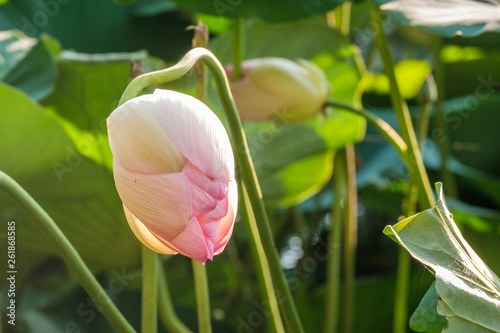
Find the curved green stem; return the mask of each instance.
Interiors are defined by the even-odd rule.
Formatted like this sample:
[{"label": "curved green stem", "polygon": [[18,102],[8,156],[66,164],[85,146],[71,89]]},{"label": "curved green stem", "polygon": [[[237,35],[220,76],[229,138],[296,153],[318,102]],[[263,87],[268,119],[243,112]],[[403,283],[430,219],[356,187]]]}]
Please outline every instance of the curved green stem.
[{"label": "curved green stem", "polygon": [[200,57],[206,57],[208,56],[207,52],[211,54],[208,50],[201,48],[194,48],[183,57],[179,63],[169,68],[153,72],[143,74],[137,77],[129,83],[122,95],[118,105],[120,105],[129,100],[139,95],[143,89],[151,86],[166,83],[178,79],[184,75],[193,67]]},{"label": "curved green stem", "polygon": [[246,186],[251,205],[257,221],[262,243],[268,259],[277,294],[282,296],[280,305],[287,327],[291,333],[304,332],[285,276],[281,266],[278,252],[275,245],[267,214],[258,182],[250,155],[244,131],[231,94],[228,81],[223,68],[219,61],[210,51],[200,48],[195,48],[187,53],[181,61],[172,67],[160,71],[144,74],[134,79],[129,85],[122,96],[120,104],[136,96],[146,87],[157,84],[164,83],[180,78],[198,61],[202,61],[210,70],[214,78],[230,129],[233,142],[233,148],[241,173],[242,179]]},{"label": "curved green stem", "polygon": [[157,333],[157,307],[158,303],[157,298],[158,292],[158,265],[157,254],[142,244],[142,264],[143,268],[142,285],[142,307],[141,330],[142,333]]},{"label": "curved green stem", "polygon": [[194,276],[196,297],[198,317],[198,325],[200,333],[212,333],[211,321],[210,308],[210,304],[208,288],[208,282],[205,265],[191,258],[193,272]]},{"label": "curved green stem", "polygon": [[243,184],[240,182],[239,186],[241,199],[239,208],[245,217],[244,219],[246,228],[249,235],[251,235],[249,240],[251,251],[257,268],[257,275],[262,295],[262,302],[268,304],[272,318],[266,318],[268,323],[269,331],[275,333],[285,333],[278,306],[278,302],[274,293],[274,289],[271,274],[265,252],[261,242],[256,220],[250,205],[248,195]]},{"label": "curved green stem", "polygon": [[176,333],[187,333],[192,332],[179,318],[175,312],[171,299],[166,276],[164,269],[158,256],[157,255],[158,266],[159,299],[159,312],[160,318],[164,326],[169,332]]},{"label": "curved green stem", "polygon": [[347,104],[333,100],[329,100],[326,104],[328,106],[344,109],[356,113],[365,117],[367,121],[379,131],[393,146],[398,152],[405,164],[409,164],[407,156],[408,147],[404,140],[401,137],[390,125],[381,118],[377,116],[371,112],[365,109],[358,109]]},{"label": "curved green stem", "polygon": [[393,62],[392,58],[385,35],[378,9],[373,4],[371,0],[366,0],[369,8],[371,20],[375,31],[375,38],[390,84],[390,95],[392,103],[398,122],[402,137],[408,146],[408,161],[410,164],[409,172],[413,183],[417,184],[419,195],[419,202],[422,209],[427,209],[432,207],[435,202],[432,190],[423,162],[408,107],[405,100],[401,97],[395,75]]},{"label": "curved green stem", "polygon": [[51,241],[65,262],[69,270],[76,278],[93,300],[96,305],[100,308],[103,314],[115,330],[120,333],[131,332],[135,332],[134,328],[127,321],[113,303],[106,292],[101,286],[86,265],[76,250],[52,219],[43,209],[20,185],[4,172],[0,171],[0,188],[4,190],[38,225],[45,234]]}]

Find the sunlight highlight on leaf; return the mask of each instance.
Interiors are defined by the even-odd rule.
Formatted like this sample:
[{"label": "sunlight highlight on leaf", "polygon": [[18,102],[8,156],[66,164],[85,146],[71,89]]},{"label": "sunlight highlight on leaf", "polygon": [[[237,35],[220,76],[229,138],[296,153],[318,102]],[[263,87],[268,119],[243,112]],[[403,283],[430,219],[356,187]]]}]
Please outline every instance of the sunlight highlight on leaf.
[{"label": "sunlight highlight on leaf", "polygon": [[399,22],[408,25],[421,27],[446,36],[460,35],[465,36],[475,36],[487,31],[499,31],[500,27],[500,2],[496,0],[487,1],[465,0],[394,0],[389,2],[381,1],[377,2],[382,10],[386,10],[394,14],[394,18]]},{"label": "sunlight highlight on leaf", "polygon": [[410,217],[392,226],[388,226],[384,229],[384,233],[406,248],[412,256],[433,271],[436,277],[436,291],[439,297],[438,306],[438,313],[448,318],[448,327],[443,332],[500,332],[500,279],[484,263],[464,239],[454,221],[452,216],[445,203],[441,184],[437,183],[436,187],[439,197],[435,207]]}]

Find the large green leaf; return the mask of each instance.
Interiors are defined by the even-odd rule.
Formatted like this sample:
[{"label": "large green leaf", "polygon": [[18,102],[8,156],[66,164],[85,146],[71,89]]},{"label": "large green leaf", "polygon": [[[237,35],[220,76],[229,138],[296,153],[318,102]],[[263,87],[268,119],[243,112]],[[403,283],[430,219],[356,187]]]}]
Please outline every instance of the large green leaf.
[{"label": "large green leaf", "polygon": [[[255,127],[248,131],[248,145],[254,161],[255,167],[264,196],[267,200],[289,206],[301,201],[320,190],[330,179],[333,168],[333,151],[326,147],[324,141],[318,134],[313,127],[301,124],[279,127],[274,124],[267,124],[268,126],[254,123]],[[306,173],[309,177],[303,177]]]},{"label": "large green leaf", "polygon": [[104,54],[85,54],[63,51],[58,59],[59,73],[55,92],[43,101],[54,117],[58,120],[75,144],[79,153],[111,169],[112,163],[112,157],[107,138],[106,119],[116,106],[120,97],[129,81],[130,64],[131,60],[145,61],[147,57],[147,52]]},{"label": "large green leaf", "polygon": [[163,6],[157,1],[142,1],[126,6],[118,4],[110,0],[90,0],[82,1],[60,0],[15,0],[0,7],[0,30],[21,29],[28,37],[36,37],[45,32],[53,36],[60,41],[64,49],[89,53],[128,52],[144,48],[151,53],[168,60],[174,60],[182,55],[190,46],[192,33],[184,29],[192,23],[190,15],[166,12],[174,7],[165,0]]},{"label": "large green leaf", "polygon": [[424,211],[406,219],[393,226],[388,226],[384,229],[384,233],[406,248],[412,256],[432,270],[436,277],[435,289],[439,297],[438,306],[438,313],[448,319],[448,325],[444,332],[500,332],[500,280],[482,261],[464,239],[453,220],[452,216],[445,203],[441,183],[436,186],[439,197],[435,207]]},{"label": "large green leaf", "polygon": [[[319,116],[315,119],[299,124],[288,124],[269,122],[244,124],[250,150],[254,161],[264,198],[268,201],[288,206],[304,200],[321,189],[330,179],[333,168],[333,154],[335,150],[362,139],[365,129],[364,119],[350,112],[336,109],[330,111],[325,117]],[[316,19],[305,21],[270,25],[259,22],[252,22],[247,26],[246,45],[248,59],[262,57],[281,57],[291,59],[303,58],[312,60],[324,71],[332,87],[332,97],[352,104],[359,103],[359,83],[361,75],[358,66],[357,49],[337,31],[328,27],[324,21]],[[211,49],[224,65],[231,62],[232,33],[226,33],[212,42]],[[290,36],[293,36],[294,43],[290,43]]]},{"label": "large green leaf", "polygon": [[[139,243],[130,230],[123,214],[121,202],[114,187],[110,171],[101,167],[91,160],[81,155],[73,143],[58,123],[45,113],[44,109],[21,92],[4,84],[0,83],[0,169],[11,176],[24,187],[51,216],[87,263],[95,267],[126,267],[136,265],[140,259]],[[30,267],[39,263],[40,258],[49,255],[57,255],[58,252],[30,218],[13,202],[0,192],[0,215],[3,221],[16,221],[16,255],[19,263]],[[18,271],[23,274],[29,274],[28,268]],[[5,249],[1,252],[7,254]]]},{"label": "large green leaf", "polygon": [[445,36],[476,36],[487,31],[500,31],[500,4],[497,0],[491,1],[469,0],[374,0],[382,9],[388,11],[394,19],[400,23],[421,28]]},{"label": "large green leaf", "polygon": [[273,1],[257,0],[252,1],[234,0],[221,0],[207,1],[185,0],[172,0],[180,7],[196,12],[232,18],[249,17],[253,16],[268,22],[276,22],[291,21],[315,15],[324,14],[338,5],[344,2],[343,0],[277,0]]},{"label": "large green leaf", "polygon": [[414,331],[418,332],[435,333],[439,333],[443,331],[447,324],[446,318],[438,314],[437,310],[439,298],[436,292],[435,285],[434,281],[422,299],[419,305],[411,317],[410,322],[410,326]]},{"label": "large green leaf", "polygon": [[27,37],[18,30],[0,32],[0,80],[25,92],[32,98],[36,100],[40,100],[50,94],[54,88],[56,77],[56,68],[53,54],[54,46],[57,50],[57,42],[45,35],[38,39]]}]

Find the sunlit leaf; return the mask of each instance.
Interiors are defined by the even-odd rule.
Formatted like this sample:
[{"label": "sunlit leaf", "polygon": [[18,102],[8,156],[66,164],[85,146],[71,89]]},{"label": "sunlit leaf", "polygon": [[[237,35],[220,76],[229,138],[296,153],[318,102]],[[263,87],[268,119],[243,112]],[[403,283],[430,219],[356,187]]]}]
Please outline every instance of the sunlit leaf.
[{"label": "sunlit leaf", "polygon": [[55,92],[43,101],[54,118],[58,120],[69,136],[74,142],[79,153],[111,169],[112,163],[112,157],[107,138],[106,119],[116,106],[120,97],[129,81],[130,64],[131,60],[144,61],[147,56],[146,52],[106,54],[86,54],[64,51],[58,59],[59,73]]},{"label": "sunlit leaf", "polygon": [[198,22],[199,19],[207,26],[211,34],[221,34],[225,33],[231,29],[234,25],[233,20],[227,18],[222,16],[217,16],[205,14],[197,14],[195,18],[194,23]]},{"label": "sunlit leaf", "polygon": [[[424,83],[427,76],[431,70],[430,64],[422,60],[411,59],[407,59],[395,65],[394,69],[401,96],[406,99],[415,98],[419,90]],[[375,74],[373,73],[368,73],[364,78],[365,88],[365,92],[371,93],[390,95],[390,86],[389,81],[386,75],[382,73]]]},{"label": "sunlit leaf", "polygon": [[439,314],[446,317],[448,321],[448,325],[444,332],[500,332],[500,280],[483,262],[465,240],[453,220],[452,216],[445,203],[441,185],[439,182],[436,187],[439,197],[435,207],[410,217],[393,226],[388,226],[384,229],[384,233],[406,248],[412,256],[433,271],[436,277],[436,291],[439,298],[437,310]]}]

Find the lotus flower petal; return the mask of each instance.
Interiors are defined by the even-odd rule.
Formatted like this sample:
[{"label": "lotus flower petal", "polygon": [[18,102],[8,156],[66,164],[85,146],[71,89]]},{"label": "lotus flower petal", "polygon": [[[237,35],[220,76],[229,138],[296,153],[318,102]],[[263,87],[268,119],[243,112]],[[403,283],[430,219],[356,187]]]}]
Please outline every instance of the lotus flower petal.
[{"label": "lotus flower petal", "polygon": [[170,91],[162,90],[156,90],[153,95],[156,99],[157,103],[155,104],[158,119],[166,133],[172,140],[184,157],[197,167],[210,178],[220,181],[227,181],[234,176],[234,159],[228,137],[223,125],[214,113],[204,104],[188,95],[181,94]]},{"label": "lotus flower petal", "polygon": [[227,196],[228,188],[228,180],[222,181],[217,181],[210,178],[190,162],[188,161],[184,167],[183,172],[185,172],[190,181],[193,200],[193,215],[203,215],[217,206],[218,201],[223,199]]},{"label": "lotus flower petal", "polygon": [[177,252],[169,247],[159,240],[156,236],[152,234],[146,226],[124,206],[124,211],[129,225],[136,236],[139,240],[149,248],[154,251],[158,253],[171,255],[172,254],[176,254]]},{"label": "lotus flower petal", "polygon": [[115,183],[120,197],[124,205],[141,221],[152,231],[162,234],[164,239],[172,239],[182,232],[190,220],[192,215],[189,182],[184,173],[163,174],[159,175],[151,174],[133,173],[121,167],[120,164],[114,163],[114,173]]},{"label": "lotus flower petal", "polygon": [[108,130],[110,146],[114,156],[114,162],[119,164],[130,171],[134,171],[153,174],[177,172],[181,170],[185,162],[185,159],[169,137],[162,128],[157,118],[154,106],[156,104],[153,95],[144,95],[129,101],[118,108],[108,117]]},{"label": "lotus flower petal", "polygon": [[234,225],[234,221],[236,217],[237,208],[238,200],[238,192],[237,188],[236,181],[233,180],[229,185],[229,191],[228,195],[229,201],[229,205],[227,215],[221,219],[218,236],[215,243],[214,255],[220,254],[224,249],[231,237]]},{"label": "lotus flower petal", "polygon": [[184,230],[178,236],[171,240],[167,240],[163,239],[161,234],[155,234],[157,238],[167,246],[175,250],[184,255],[194,259],[202,263],[205,263],[207,259],[212,260],[214,252],[213,249],[213,245],[210,241],[206,241],[205,237],[200,225],[194,216]]}]

